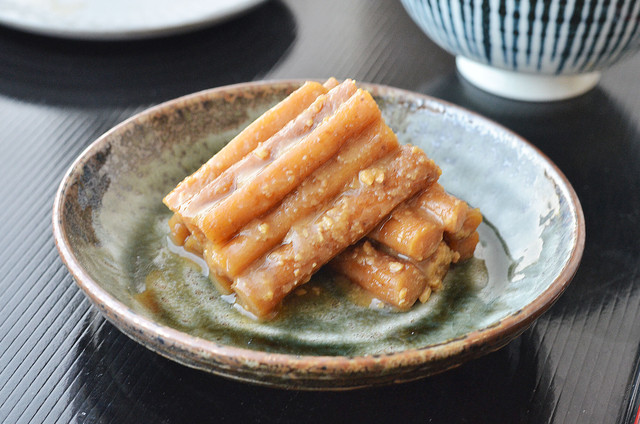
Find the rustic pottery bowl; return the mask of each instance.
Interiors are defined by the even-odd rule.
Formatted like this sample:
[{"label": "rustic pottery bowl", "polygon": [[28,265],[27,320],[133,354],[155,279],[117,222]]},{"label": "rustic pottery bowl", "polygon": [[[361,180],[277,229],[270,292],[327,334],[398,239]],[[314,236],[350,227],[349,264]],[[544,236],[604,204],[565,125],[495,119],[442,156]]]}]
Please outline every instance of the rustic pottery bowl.
[{"label": "rustic pottery bowl", "polygon": [[477,0],[401,0],[407,12],[426,34],[441,47],[455,55],[458,69],[465,78],[480,88],[503,97],[531,101],[547,101],[564,99],[582,94],[596,85],[602,71],[640,48],[640,2],[630,0],[605,2],[576,0],[505,0],[499,1]]},{"label": "rustic pottery bowl", "polygon": [[[585,232],[582,211],[573,189],[558,169],[534,147],[511,132],[479,116],[433,98],[388,87],[363,84],[376,98],[388,123],[402,142],[419,145],[443,168],[441,183],[451,192],[481,209],[485,217],[475,258],[451,270],[443,288],[428,302],[404,313],[360,303],[351,284],[327,271],[318,272],[306,286],[306,294],[289,296],[276,320],[264,323],[253,321],[235,310],[226,296],[220,296],[197,263],[178,255],[167,242],[167,221],[170,214],[160,200],[175,184],[198,167],[248,123],[300,85],[300,81],[249,83],[204,91],[156,106],[123,122],[91,144],[71,166],[58,189],[53,212],[53,230],[60,255],[84,293],[108,319],[128,336],[162,355],[189,366],[239,380],[281,387],[307,389],[346,389],[411,380],[437,373],[499,348],[521,333],[561,295],[576,271],[583,251]],[[162,294],[154,304],[145,300],[144,290],[150,283]]]}]

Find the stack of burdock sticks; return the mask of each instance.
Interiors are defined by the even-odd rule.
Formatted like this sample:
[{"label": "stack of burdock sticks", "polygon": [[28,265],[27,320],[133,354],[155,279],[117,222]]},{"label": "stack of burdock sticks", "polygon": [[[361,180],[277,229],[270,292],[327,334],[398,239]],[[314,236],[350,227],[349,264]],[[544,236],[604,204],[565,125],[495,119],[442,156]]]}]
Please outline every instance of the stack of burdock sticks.
[{"label": "stack of burdock sticks", "polygon": [[446,193],[437,182],[441,171],[418,147],[398,144],[397,138],[381,117],[381,113],[371,95],[348,80],[339,84],[333,77],[324,84],[308,82],[251,124],[198,170],[179,184],[163,201],[175,213],[170,222],[172,241],[204,257],[220,290],[226,293],[235,292],[241,305],[260,319],[272,318],[286,295],[307,281],[326,263],[382,300],[401,309],[408,309],[419,299],[425,303],[432,291],[438,289],[451,263],[471,257],[478,241],[477,227],[483,219],[478,210],[469,208],[466,203]]}]

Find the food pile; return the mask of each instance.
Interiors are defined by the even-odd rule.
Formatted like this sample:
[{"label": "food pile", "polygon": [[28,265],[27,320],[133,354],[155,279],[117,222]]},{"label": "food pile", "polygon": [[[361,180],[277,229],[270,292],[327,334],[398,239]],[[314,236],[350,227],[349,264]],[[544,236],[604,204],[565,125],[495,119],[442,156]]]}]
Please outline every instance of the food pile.
[{"label": "food pile", "polygon": [[245,309],[261,319],[273,318],[285,296],[304,283],[325,264],[389,304],[407,310],[418,300],[425,303],[433,291],[439,289],[451,264],[471,258],[478,240],[477,228],[483,218],[480,212],[447,193],[437,181],[442,171],[419,147],[399,144],[392,130],[386,125],[372,96],[349,79],[341,83],[331,77],[326,83],[307,82],[247,127],[193,174],[184,179],[163,201],[175,213],[169,222],[172,242],[204,258],[221,291],[236,294],[238,301]]}]

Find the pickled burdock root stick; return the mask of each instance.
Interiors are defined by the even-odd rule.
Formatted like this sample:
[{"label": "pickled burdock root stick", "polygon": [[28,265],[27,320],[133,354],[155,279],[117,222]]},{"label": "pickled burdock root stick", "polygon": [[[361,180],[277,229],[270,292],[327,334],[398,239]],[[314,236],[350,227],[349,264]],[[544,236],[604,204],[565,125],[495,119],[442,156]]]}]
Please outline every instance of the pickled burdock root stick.
[{"label": "pickled burdock root stick", "polygon": [[180,246],[184,246],[187,239],[191,236],[191,232],[183,222],[181,218],[178,214],[174,214],[169,220],[168,223],[170,230],[169,236],[172,242],[176,245]]},{"label": "pickled burdock root stick", "polygon": [[278,204],[288,193],[294,189],[309,175],[338,152],[344,143],[352,137],[356,136],[382,115],[370,94],[359,89],[352,97],[342,104],[335,113],[327,118],[308,135],[268,165],[252,179],[220,201],[198,213],[192,223],[202,230],[207,238],[216,243],[226,242],[246,224]]},{"label": "pickled burdock root stick", "polygon": [[266,214],[250,222],[231,240],[226,245],[211,249],[211,260],[216,264],[216,268],[230,278],[234,278],[251,263],[281,242],[293,224],[298,220],[314,212],[329,200],[335,197],[352,179],[358,172],[398,148],[397,137],[382,120],[379,120],[360,135],[347,143],[340,152],[312,174],[295,190],[285,197],[280,205]]},{"label": "pickled burdock root stick", "polygon": [[468,236],[462,239],[458,239],[446,237],[446,242],[449,247],[455,252],[459,254],[459,261],[464,261],[472,257],[474,253],[476,247],[479,241],[479,234],[476,230]]},{"label": "pickled burdock root stick", "polygon": [[399,253],[418,261],[424,260],[433,254],[443,238],[444,230],[442,222],[436,217],[423,211],[417,207],[415,199],[405,203],[394,210],[389,219],[371,232],[367,237],[389,247]]},{"label": "pickled burdock root stick", "polygon": [[481,223],[483,219],[482,215],[478,209],[473,209],[469,208],[466,214],[466,217],[461,228],[457,232],[453,233],[448,232],[446,235],[448,239],[455,239],[460,240],[469,237],[478,227]]},{"label": "pickled burdock root stick", "polygon": [[457,233],[462,227],[466,219],[469,208],[465,202],[447,193],[440,184],[436,184],[428,190],[424,191],[416,200],[416,206],[426,212],[434,215],[441,220],[445,232],[452,233]]},{"label": "pickled burdock root stick", "polygon": [[[407,256],[416,261],[421,261],[432,255],[439,244],[443,240],[459,240],[468,238],[477,228],[482,221],[482,215],[478,209],[472,209],[463,201],[447,193],[440,184],[437,183],[393,211],[389,219],[369,234],[369,238],[389,247],[401,254]],[[466,250],[471,247],[471,243],[467,241]]]},{"label": "pickled burdock root stick", "polygon": [[409,309],[424,292],[427,287],[427,276],[417,267],[407,260],[395,257],[376,248],[370,242],[366,240],[348,248],[329,263],[330,267],[367,291],[380,300],[404,310]]},{"label": "pickled burdock root stick", "polygon": [[346,277],[379,299],[402,310],[410,309],[418,298],[423,304],[428,300],[432,292],[440,289],[444,278],[452,262],[456,262],[460,258],[458,254],[450,249],[444,242],[440,242],[431,256],[425,260],[417,262],[401,257],[386,246],[374,245],[370,240],[364,240],[355,245],[350,247],[331,261],[329,265],[332,269]]},{"label": "pickled burdock root stick", "polygon": [[370,231],[399,204],[435,182],[440,174],[439,168],[418,148],[411,146],[401,146],[396,153],[380,160],[370,167],[359,172],[342,193],[318,214],[293,226],[280,246],[274,249],[262,259],[257,261],[236,278],[232,287],[244,307],[261,318],[268,318],[287,294],[300,285],[308,281],[312,274],[336,255]]}]

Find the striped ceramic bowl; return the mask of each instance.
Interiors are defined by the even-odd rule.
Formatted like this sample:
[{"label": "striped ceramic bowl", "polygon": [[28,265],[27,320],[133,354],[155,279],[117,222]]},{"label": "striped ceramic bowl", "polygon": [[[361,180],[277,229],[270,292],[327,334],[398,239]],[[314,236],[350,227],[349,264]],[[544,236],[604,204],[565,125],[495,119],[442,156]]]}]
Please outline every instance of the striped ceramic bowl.
[{"label": "striped ceramic bowl", "polygon": [[640,0],[401,0],[409,15],[434,42],[456,56],[457,66],[462,75],[476,85],[492,93],[516,99],[536,101],[557,100],[582,94],[596,85],[600,75],[600,71],[640,48]]}]

